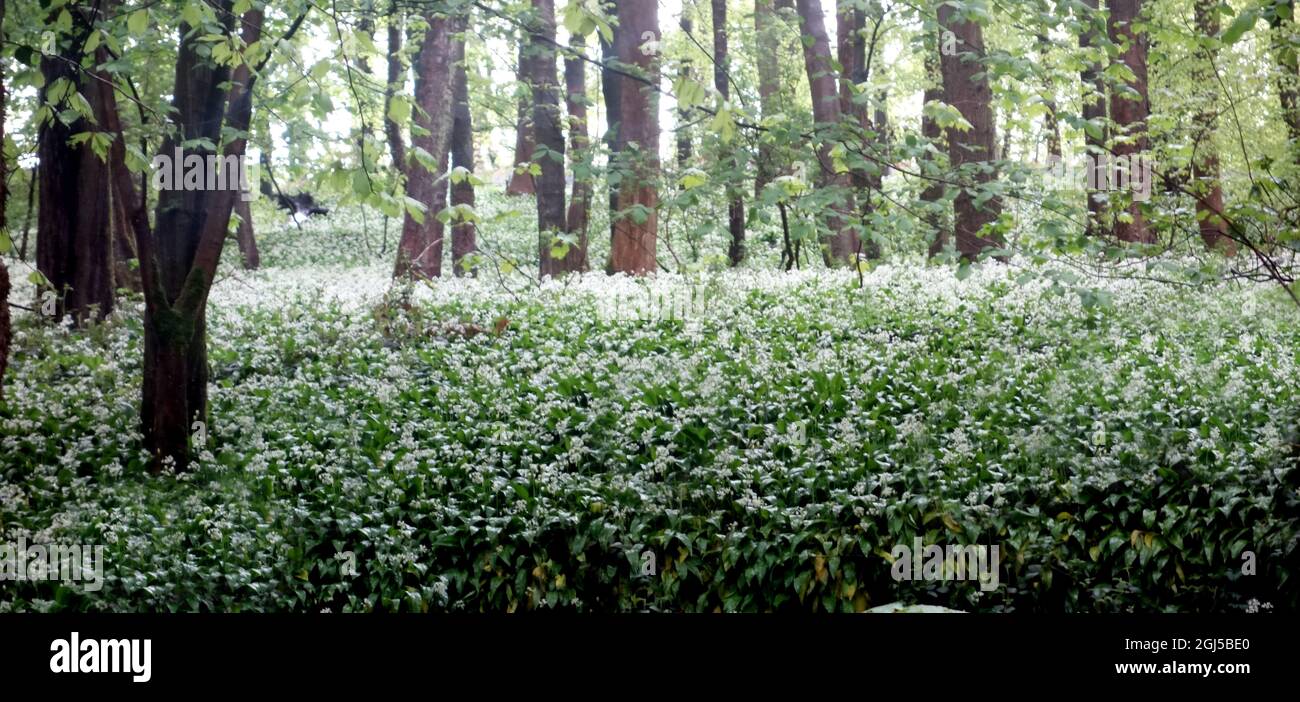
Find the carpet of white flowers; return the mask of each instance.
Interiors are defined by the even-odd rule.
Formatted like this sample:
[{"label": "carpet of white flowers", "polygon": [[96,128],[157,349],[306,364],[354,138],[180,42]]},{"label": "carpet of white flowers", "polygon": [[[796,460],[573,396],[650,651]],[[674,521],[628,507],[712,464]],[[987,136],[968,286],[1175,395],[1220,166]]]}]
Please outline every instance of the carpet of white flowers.
[{"label": "carpet of white flowers", "polygon": [[[983,611],[1223,611],[1296,608],[1300,583],[1300,474],[1295,443],[1300,409],[1300,315],[1275,288],[1231,285],[1191,289],[1150,282],[1089,280],[1108,300],[1096,306],[1014,266],[989,265],[960,280],[951,267],[895,260],[858,277],[843,271],[701,273],[640,281],[594,273],[564,282],[504,287],[492,275],[389,291],[390,264],[382,259],[278,265],[272,240],[267,269],[232,273],[218,283],[209,310],[211,395],[207,450],[190,473],[150,475],[137,428],[141,355],[139,302],[86,332],[20,318],[0,424],[0,541],[105,544],[108,575],[98,593],[55,583],[3,583],[0,610],[522,610],[547,607],[583,610],[859,610],[899,600]],[[890,575],[889,549],[919,536],[927,543],[1000,545],[1001,587],[987,593],[971,582],[896,582]],[[1254,553],[1256,573],[1242,574],[1243,553]]]}]

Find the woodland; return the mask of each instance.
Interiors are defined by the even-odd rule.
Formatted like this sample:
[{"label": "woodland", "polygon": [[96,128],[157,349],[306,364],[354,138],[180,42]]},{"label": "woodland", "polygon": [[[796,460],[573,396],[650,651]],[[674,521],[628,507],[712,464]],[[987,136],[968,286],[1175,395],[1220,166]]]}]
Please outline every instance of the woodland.
[{"label": "woodland", "polygon": [[[0,0],[0,543],[102,545],[104,570],[95,585],[0,565],[0,612],[98,611],[509,612],[864,612],[929,607],[972,612],[1291,612],[1300,603],[1300,28],[1289,0]],[[993,581],[947,565],[923,570],[911,546],[997,548]]]}]

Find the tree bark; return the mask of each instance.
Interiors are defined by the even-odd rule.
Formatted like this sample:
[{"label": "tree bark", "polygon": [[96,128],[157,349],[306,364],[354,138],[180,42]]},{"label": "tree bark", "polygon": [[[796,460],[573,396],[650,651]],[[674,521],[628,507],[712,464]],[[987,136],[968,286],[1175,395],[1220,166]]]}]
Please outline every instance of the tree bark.
[{"label": "tree bark", "polygon": [[[1149,111],[1146,47],[1146,37],[1135,34],[1132,25],[1141,18],[1142,0],[1111,0],[1108,5],[1110,10],[1108,29],[1111,41],[1120,47],[1119,59],[1133,72],[1135,79],[1131,87],[1139,96],[1134,100],[1123,91],[1112,90],[1110,98],[1110,113],[1116,130],[1111,151],[1117,161],[1136,154],[1144,154],[1147,148],[1146,124]],[[1139,202],[1131,199],[1126,208],[1129,221],[1118,215],[1113,224],[1113,235],[1121,241],[1153,243],[1155,237],[1146,225]]]},{"label": "tree bark", "polygon": [[[711,13],[713,29],[714,73],[715,86],[723,100],[730,100],[730,60],[726,25],[727,21],[726,0],[711,0]],[[728,203],[728,228],[731,239],[728,251],[728,255],[731,266],[736,267],[743,262],[745,254],[745,215],[744,202],[739,189],[729,180],[727,185]],[[728,163],[732,170],[739,170],[740,166],[733,156],[728,156]]]},{"label": "tree bark", "polygon": [[[611,270],[642,276],[653,273],[657,266],[657,216],[658,196],[656,186],[659,168],[659,123],[657,111],[657,95],[652,87],[626,76],[619,76],[621,85],[619,90],[621,123],[618,129],[619,157],[627,171],[618,189],[617,212],[613,226],[611,249]],[[620,68],[657,83],[659,70],[657,55],[642,48],[646,39],[660,40],[657,3],[640,0],[618,0],[617,5],[620,34],[618,43]]]},{"label": "tree bark", "polygon": [[[874,151],[875,144],[884,142],[883,118],[873,121],[869,106],[857,96],[859,90],[867,90],[867,83],[870,77],[865,32],[866,13],[851,0],[837,0],[837,36],[839,61],[841,65],[840,102],[842,114],[847,115],[860,131],[861,150],[868,154]],[[860,199],[858,211],[865,222],[873,211],[871,191],[879,191],[883,185],[883,173],[878,163],[874,174],[859,168],[852,169],[850,176],[853,187]],[[863,241],[863,255],[869,259],[880,258],[880,247],[874,240]]]},{"label": "tree bark", "polygon": [[[164,190],[159,193],[157,222],[164,236],[154,237],[143,199],[138,197],[124,158],[124,136],[114,101],[105,99],[103,125],[114,135],[110,162],[114,192],[130,205],[130,219],[136,240],[146,305],[143,401],[141,410],[146,446],[152,456],[155,471],[170,464],[181,470],[189,465],[191,421],[206,421],[207,375],[205,308],[229,227],[229,221],[239,190]],[[218,134],[226,127],[237,134],[246,133],[250,124],[253,76],[250,66],[240,64],[232,73],[229,68],[212,68],[198,53],[199,36],[182,23],[173,97],[174,120],[182,139]],[[261,40],[262,12],[253,8],[241,17],[242,39],[248,45]],[[238,136],[226,142],[222,158],[242,161],[246,148],[246,137]],[[174,138],[165,139],[163,153],[171,155]],[[229,17],[229,2],[220,9]],[[110,80],[106,72],[99,73],[101,80]]]},{"label": "tree bark", "polygon": [[[569,130],[571,171],[573,175],[573,187],[566,219],[567,232],[576,239],[581,258],[580,269],[585,271],[590,268],[587,254],[589,213],[593,190],[589,171],[590,141],[588,130],[586,77],[586,65],[581,59],[567,58],[565,62],[566,106],[569,119]],[[575,51],[582,54],[585,50],[585,40],[581,37],[571,37],[570,44]]]},{"label": "tree bark", "polygon": [[[38,128],[38,190],[37,267],[60,297],[57,315],[70,314],[78,325],[108,315],[114,307],[114,264],[108,191],[102,186],[108,176],[108,164],[95,153],[89,140],[75,146],[68,143],[72,135],[95,131],[95,125],[83,117],[69,126],[56,118],[45,123]],[[63,49],[59,56],[42,57],[41,65],[46,87],[41,90],[41,100],[45,101],[47,88],[58,79],[69,80],[94,111],[102,102],[104,87],[94,80],[86,80],[76,68],[83,58],[76,49]],[[85,36],[96,19],[88,8],[74,8],[74,34],[65,40],[74,48],[82,45],[78,38]]]},{"label": "tree bark", "polygon": [[[453,94],[454,106],[451,145],[451,156],[453,168],[463,168],[469,174],[473,174],[475,167],[474,137],[469,98],[467,70],[465,64],[465,42],[463,33],[466,28],[462,23],[461,32],[454,44],[453,59],[455,63],[453,81]],[[466,220],[459,220],[452,226],[452,251],[453,271],[456,276],[477,276],[477,267],[469,260],[477,250],[475,222]],[[456,206],[464,205],[473,208],[475,204],[475,185],[466,178],[451,184],[451,205]]]},{"label": "tree bark", "polygon": [[[1200,234],[1207,248],[1220,251],[1229,256],[1236,254],[1236,243],[1228,234],[1227,224],[1221,216],[1224,205],[1219,159],[1214,139],[1217,116],[1214,100],[1205,100],[1194,119],[1195,133],[1195,157],[1192,165],[1193,193],[1196,198],[1196,213]],[[1197,30],[1204,36],[1218,36],[1220,29],[1218,3],[1207,0],[1195,0],[1194,11]],[[1217,49],[1205,48],[1207,54],[1197,74],[1202,85],[1214,85],[1214,67]]]},{"label": "tree bark", "polygon": [[416,73],[415,100],[420,109],[412,118],[424,132],[411,137],[412,146],[421,149],[431,157],[436,165],[432,173],[428,164],[416,161],[409,165],[407,176],[407,195],[427,207],[421,222],[408,211],[405,217],[394,277],[419,276],[433,278],[440,277],[443,252],[443,242],[437,217],[439,200],[445,205],[446,190],[436,186],[444,176],[451,126],[451,42],[450,19],[430,14],[427,28],[414,64]]},{"label": "tree bark", "polygon": [[[765,121],[782,112],[790,97],[790,86],[796,81],[786,80],[781,60],[788,47],[783,31],[784,27],[778,16],[778,10],[794,11],[793,0],[754,0],[755,29],[758,45],[769,49],[758,52],[756,59],[761,116]],[[777,164],[786,160],[777,157],[777,144],[767,135],[760,135],[756,168],[755,197],[759,198],[767,184],[784,171]]]},{"label": "tree bark", "polygon": [[[610,68],[618,63],[623,39],[625,32],[621,31],[618,25],[614,23],[612,31],[612,40],[607,42],[602,35],[600,42],[602,55],[601,82],[601,89],[606,115],[606,128],[603,138],[609,154],[607,181],[608,197],[608,208],[611,242],[615,234],[617,221],[619,184],[615,179],[608,177],[616,172],[624,140],[620,137],[622,117],[621,108],[622,77]],[[606,272],[613,272],[612,263],[607,261]]]},{"label": "tree bark", "polygon": [[984,49],[981,26],[977,22],[964,21],[950,5],[944,4],[939,7],[939,26],[952,33],[958,43],[957,51],[950,56],[942,51],[940,62],[946,103],[956,108],[972,128],[964,132],[950,128],[947,133],[950,169],[956,171],[968,164],[974,165],[967,182],[974,184],[960,189],[954,202],[954,228],[957,252],[965,259],[974,259],[984,248],[1001,246],[1000,236],[984,236],[984,227],[998,219],[1001,211],[1001,202],[996,197],[978,205],[971,190],[993,180],[992,167],[988,163],[995,153],[995,125],[991,105],[991,89],[982,64]]},{"label": "tree bark", "polygon": [[[10,281],[7,268],[1,255],[0,258],[0,399],[3,399],[3,382],[8,363],[11,337],[11,322],[9,308]],[[0,231],[7,231],[7,202],[8,190],[7,185],[8,165],[6,159],[0,154]],[[4,144],[7,98],[5,87],[4,63],[0,61],[0,145]],[[5,0],[0,0],[0,44],[5,40],[3,28],[6,6]]]},{"label": "tree bark", "polygon": [[[8,363],[11,339],[11,321],[8,302],[10,291],[10,281],[8,271],[3,259],[0,259],[0,400],[4,397],[3,383]],[[4,0],[0,0],[1,6]]]},{"label": "tree bark", "polygon": [[[1106,132],[1108,128],[1104,123],[1107,113],[1106,90],[1099,62],[1095,60],[1088,60],[1081,73],[1082,91],[1082,118],[1100,126],[1101,133],[1095,136],[1085,131],[1086,154],[1095,159],[1105,152]],[[1099,12],[1099,0],[1081,0],[1089,10],[1083,17],[1086,27],[1079,37],[1079,47],[1086,49],[1099,46],[1101,38],[1101,18]],[[1090,236],[1102,236],[1107,207],[1106,201],[1094,191],[1088,189],[1086,193],[1088,214],[1087,231]]]},{"label": "tree bark", "polygon": [[236,199],[235,210],[240,219],[237,230],[237,244],[245,270],[257,270],[260,266],[260,253],[256,243],[253,220],[249,202],[241,196]]},{"label": "tree bark", "polygon": [[521,165],[530,164],[535,152],[535,138],[532,121],[533,114],[530,82],[533,70],[531,64],[533,59],[528,50],[529,40],[521,37],[517,73],[519,90],[516,129],[516,139],[513,164],[515,168],[508,183],[506,191],[508,195],[522,196],[536,193],[533,175],[526,168],[520,169]]},{"label": "tree bark", "polygon": [[388,117],[391,113],[391,105],[398,91],[404,87],[406,80],[406,70],[401,60],[402,45],[404,28],[402,15],[396,0],[392,0],[388,15],[387,40],[388,55],[387,60],[387,80],[385,92],[385,131],[394,168],[399,175],[404,174],[406,169],[406,161],[405,144],[400,125]]},{"label": "tree bark", "polygon": [[[810,86],[814,118],[819,129],[838,128],[841,118],[840,99],[820,0],[797,0],[796,5],[802,29],[804,62]],[[839,204],[832,206],[828,221],[831,233],[823,237],[827,263],[833,265],[852,264],[857,258],[860,242],[858,236],[849,223],[849,214],[853,209],[850,174],[834,172],[831,155],[832,145],[826,138],[818,138],[817,159],[819,163],[818,184],[822,189],[835,189],[840,200]]]},{"label": "tree bark", "polygon": [[[138,254],[129,221],[130,204],[124,201],[112,188],[108,187],[112,222],[113,255],[115,268],[114,275],[114,282],[117,288],[139,293],[142,289],[138,267]],[[110,164],[110,178],[112,167]],[[131,266],[134,260],[135,267]]]},{"label": "tree bark", "polygon": [[[1062,154],[1061,136],[1055,96],[1055,88],[1050,76],[1043,81],[1043,100],[1046,111],[1044,115],[1044,130],[1046,134],[1047,148],[1048,155],[1059,159]],[[1039,59],[1046,68],[1050,50],[1051,43],[1046,33],[1039,33],[1036,38]]]},{"label": "tree bark", "polygon": [[539,275],[543,278],[581,270],[581,253],[576,246],[561,247],[564,253],[558,257],[553,253],[558,235],[567,231],[565,164],[565,142],[560,104],[561,100],[557,74],[557,55],[555,47],[556,26],[553,0],[532,0],[535,13],[529,46],[533,103],[533,122],[540,174],[535,180],[538,231]]},{"label": "tree bark", "polygon": [[[190,457],[189,436],[193,422],[206,422],[208,366],[206,348],[206,322],[204,310],[175,309],[172,305],[180,298],[195,259],[212,193],[204,190],[185,190],[177,188],[160,190],[155,217],[157,236],[158,275],[165,300],[147,315],[145,330],[144,386],[142,411],[146,444],[154,458],[154,470],[161,469],[169,459],[179,469],[187,467]],[[212,65],[199,51],[203,46],[187,24],[181,24],[173,94],[174,117],[180,138],[167,137],[160,152],[168,156],[185,141],[204,139],[215,145],[221,142],[222,111],[229,95],[222,85],[231,79],[230,67]],[[205,162],[216,153],[201,147],[185,149],[186,160],[193,154]],[[229,15],[230,2],[219,4]],[[229,20],[225,31],[233,32]]]},{"label": "tree bark", "polygon": [[1274,34],[1274,52],[1280,71],[1277,82],[1283,120],[1287,128],[1294,152],[1293,157],[1295,163],[1300,165],[1300,58],[1294,45],[1287,40],[1287,35],[1296,33],[1295,5],[1294,0],[1285,0],[1276,4],[1276,11],[1269,20]]},{"label": "tree bark", "polygon": [[[933,233],[928,255],[934,256],[942,252],[950,243],[952,236],[945,211],[939,208],[946,191],[945,184],[937,180],[928,181],[919,198],[925,205],[925,219]],[[926,85],[923,95],[923,103],[942,102],[944,98],[940,60],[941,42],[932,33],[925,43],[923,64],[926,72]],[[923,113],[922,118],[922,136],[939,150],[946,151],[947,146],[942,129],[934,118]],[[926,174],[937,178],[942,158],[929,158],[926,164],[931,166]]]},{"label": "tree bark", "polygon": [[[777,102],[780,87],[780,51],[774,50],[757,51],[756,58],[761,119],[769,119],[780,111]],[[773,0],[754,0],[755,35],[759,46],[781,46],[770,42],[776,38],[776,20]],[[773,145],[764,135],[760,135],[755,182],[755,198],[761,197],[764,188],[775,176],[776,170],[773,155]]]},{"label": "tree bark", "polygon": [[[679,107],[677,111],[677,123],[675,131],[676,139],[676,156],[678,168],[684,169],[688,167],[693,154],[693,145],[690,131],[686,126],[690,111]],[[681,61],[678,74],[679,78],[685,81],[693,79],[693,68],[690,59],[686,58]],[[680,26],[684,34],[690,35],[693,31],[693,21],[689,16],[689,8],[683,5]]]}]

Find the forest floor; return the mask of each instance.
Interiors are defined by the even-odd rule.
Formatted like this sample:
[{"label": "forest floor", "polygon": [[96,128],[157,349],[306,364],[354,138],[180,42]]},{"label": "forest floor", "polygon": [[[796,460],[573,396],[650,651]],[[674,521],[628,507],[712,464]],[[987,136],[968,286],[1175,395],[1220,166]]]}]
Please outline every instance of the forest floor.
[{"label": "forest floor", "polygon": [[[1295,449],[1300,389],[1300,316],[1276,288],[1237,285],[1185,288],[1151,282],[1083,278],[1091,298],[1015,266],[984,266],[959,279],[952,267],[905,261],[881,264],[861,277],[845,272],[704,271],[640,281],[598,274],[504,290],[492,274],[390,291],[391,251],[315,223],[263,231],[266,268],[250,273],[227,267],[209,308],[211,408],[202,431],[210,443],[191,472],[151,476],[137,431],[141,353],[140,303],[133,302],[85,332],[20,317],[0,425],[0,541],[103,543],[108,570],[97,592],[28,581],[0,589],[0,610],[511,610],[542,606],[606,610],[865,609],[897,600],[993,611],[1231,610],[1296,607],[1300,488]],[[949,580],[898,581],[891,576],[892,548],[923,542],[999,545],[1002,577],[995,590]],[[1241,574],[1246,551],[1258,560],[1255,575]]]}]

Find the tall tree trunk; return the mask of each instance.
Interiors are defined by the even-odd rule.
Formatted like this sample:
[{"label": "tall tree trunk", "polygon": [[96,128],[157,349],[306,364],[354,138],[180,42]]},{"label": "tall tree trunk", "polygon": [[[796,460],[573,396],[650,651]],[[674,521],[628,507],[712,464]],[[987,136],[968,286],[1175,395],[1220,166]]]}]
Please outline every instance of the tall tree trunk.
[{"label": "tall tree trunk", "polygon": [[[60,297],[58,315],[70,314],[78,324],[109,314],[114,307],[113,250],[108,192],[103,186],[108,176],[107,163],[94,152],[90,140],[74,146],[68,143],[73,135],[94,130],[94,125],[83,117],[69,126],[56,119],[42,124],[38,130],[39,210],[37,236],[37,267]],[[92,109],[101,104],[101,93],[106,92],[98,82],[86,79],[76,67],[82,60],[77,48],[97,19],[89,8],[73,8],[74,34],[65,40],[71,48],[62,50],[60,56],[42,57],[41,65],[46,87],[61,78],[70,81]],[[40,99],[46,100],[44,88]]]},{"label": "tall tree trunk", "polygon": [[396,0],[392,0],[388,14],[387,41],[387,79],[385,91],[385,130],[393,166],[399,175],[404,174],[406,167],[405,143],[400,125],[389,117],[393,100],[398,92],[404,87],[406,80],[406,70],[401,59],[402,44],[404,28],[402,15]]},{"label": "tall tree trunk", "polygon": [[522,165],[531,163],[535,150],[535,136],[532,121],[533,114],[530,82],[533,70],[531,65],[533,58],[529,51],[529,40],[525,37],[520,38],[517,90],[519,91],[517,112],[516,135],[513,164],[515,168],[507,185],[506,194],[518,196],[533,194],[535,190],[534,177]]},{"label": "tall tree trunk", "polygon": [[[608,41],[602,36],[600,41],[602,54],[601,87],[606,116],[606,128],[603,138],[609,153],[609,172],[614,173],[619,162],[623,146],[622,129],[621,98],[624,78],[610,68],[619,62],[622,43],[626,34],[615,23],[612,32],[612,40]],[[608,190],[608,209],[611,241],[613,241],[617,228],[618,199],[619,183],[607,177],[606,181]],[[613,272],[612,261],[608,261],[606,267],[607,272]]]},{"label": "tall tree trunk", "polygon": [[1297,31],[1294,0],[1282,0],[1275,5],[1275,12],[1270,19],[1270,24],[1273,30],[1274,53],[1280,69],[1277,80],[1277,84],[1283,120],[1287,128],[1293,154],[1292,159],[1294,164],[1300,165],[1300,57],[1295,46],[1290,40]]},{"label": "tall tree trunk", "polygon": [[236,199],[235,206],[235,212],[239,218],[236,238],[239,251],[244,268],[248,270],[257,270],[260,266],[260,253],[256,243],[253,220],[249,202],[241,196]]},{"label": "tall tree trunk", "polygon": [[[956,108],[972,127],[964,132],[949,128],[947,134],[950,167],[955,171],[968,164],[987,164],[995,152],[995,126],[991,104],[991,89],[983,66],[984,48],[981,26],[977,22],[964,21],[951,5],[943,4],[938,11],[940,27],[952,33],[959,45],[951,56],[941,51],[941,66],[946,103]],[[985,226],[997,220],[1001,211],[1001,202],[995,197],[979,205],[970,187],[962,187],[954,202],[954,226],[957,252],[966,259],[974,259],[984,248],[1001,246],[1000,237],[986,237],[982,232]],[[981,165],[972,170],[967,181],[977,187],[995,179],[990,165]]]},{"label": "tall tree trunk", "polygon": [[[1195,159],[1192,165],[1192,190],[1196,198],[1196,215],[1201,236],[1206,246],[1212,250],[1219,250],[1228,255],[1236,254],[1236,242],[1229,237],[1226,223],[1220,214],[1224,206],[1219,160],[1214,138],[1217,115],[1214,100],[1206,100],[1194,119],[1195,131]],[[1196,0],[1194,10],[1197,29],[1204,36],[1218,36],[1220,29],[1218,3],[1207,0]],[[1215,48],[1205,48],[1206,56],[1197,74],[1202,85],[1215,85],[1214,74],[1217,52]]]},{"label": "tall tree trunk", "polygon": [[[1100,62],[1089,58],[1081,73],[1082,93],[1082,118],[1097,126],[1096,132],[1085,131],[1086,154],[1095,160],[1105,153],[1107,108],[1105,83],[1102,76]],[[1086,49],[1100,46],[1102,20],[1099,11],[1099,0],[1082,0],[1087,9],[1082,18],[1086,26],[1079,38],[1079,47]],[[1102,236],[1107,212],[1107,201],[1095,191],[1086,190],[1088,216],[1087,231],[1090,236]]]},{"label": "tall tree trunk", "polygon": [[[206,423],[208,366],[206,348],[206,319],[204,310],[175,310],[170,306],[180,298],[194,262],[211,193],[203,190],[161,189],[155,214],[159,281],[166,301],[147,316],[145,331],[144,385],[142,410],[146,444],[154,458],[155,469],[161,468],[170,458],[178,469],[187,467],[190,456],[190,435],[193,422]],[[180,41],[176,65],[173,104],[179,136],[165,139],[160,153],[171,154],[184,142],[205,139],[212,144],[219,144],[223,112],[228,92],[221,86],[232,78],[229,67],[212,65],[199,51],[207,48],[184,22],[179,29]],[[184,150],[187,161],[191,153],[206,162],[216,153],[200,146]],[[229,17],[230,2],[220,3]],[[227,32],[234,32],[227,20]]]},{"label": "tall tree trunk", "polygon": [[[653,273],[657,266],[657,216],[658,196],[656,186],[659,169],[659,127],[657,94],[652,86],[625,76],[620,76],[620,124],[617,133],[620,144],[619,157],[628,171],[618,189],[617,210],[611,245],[611,270],[642,276]],[[641,0],[618,0],[617,5],[620,34],[618,43],[620,67],[655,84],[659,79],[658,57],[642,48],[646,40],[659,41],[658,4]]]},{"label": "tall tree trunk", "polygon": [[[10,281],[7,268],[1,255],[0,258],[0,399],[3,399],[3,382],[8,363],[11,335],[11,322],[9,308]],[[0,153],[0,231],[7,232],[7,204],[8,190],[7,185],[8,167],[7,160]],[[0,146],[4,143],[5,131],[6,101],[4,63],[0,61]],[[0,0],[0,44],[4,41],[5,0]]]},{"label": "tall tree trunk", "polygon": [[[463,168],[469,174],[473,174],[475,167],[474,135],[470,107],[464,33],[468,27],[462,22],[453,50],[453,59],[455,63],[453,79],[453,94],[454,106],[451,142],[451,156],[453,168]],[[477,276],[477,267],[473,265],[470,259],[477,251],[475,222],[466,220],[458,220],[452,228],[452,249],[453,271],[456,276]],[[451,183],[451,205],[473,207],[475,203],[475,186],[468,176]]]},{"label": "tall tree trunk", "polygon": [[[756,42],[769,50],[759,51],[756,60],[761,118],[769,119],[782,112],[790,96],[790,85],[796,82],[783,79],[787,74],[783,67],[781,60],[788,47],[783,31],[784,27],[778,16],[778,10],[794,11],[793,0],[754,0],[754,13]],[[759,198],[767,184],[784,171],[777,163],[784,161],[775,155],[777,146],[769,136],[762,134],[759,141],[755,185],[755,197]]]},{"label": "tall tree trunk", "polygon": [[[678,167],[683,169],[688,167],[692,156],[693,146],[690,130],[685,126],[688,120],[690,109],[677,109],[676,142],[676,155]],[[690,81],[693,77],[693,68],[689,57],[681,61],[678,74],[680,79],[684,81]],[[684,34],[690,35],[693,31],[693,22],[689,15],[689,8],[683,5],[680,26]]]},{"label": "tall tree trunk", "polygon": [[[2,258],[0,258],[0,400],[4,397],[3,385],[4,377],[7,369],[11,339],[11,321],[9,309],[10,280],[7,268]],[[3,5],[3,0],[0,0],[0,5]]]},{"label": "tall tree trunk", "polygon": [[[1134,100],[1122,91],[1112,91],[1110,99],[1111,117],[1115,127],[1112,151],[1116,160],[1145,153],[1147,146],[1146,125],[1149,109],[1146,49],[1146,38],[1135,33],[1132,25],[1141,18],[1142,0],[1110,0],[1109,33],[1111,41],[1120,47],[1119,59],[1133,72],[1135,79],[1131,87],[1139,97]],[[1121,241],[1134,242],[1154,242],[1154,237],[1145,222],[1139,202],[1124,194],[1129,203],[1126,209],[1128,217],[1117,216],[1113,226],[1114,236]]]},{"label": "tall tree trunk", "polygon": [[[925,219],[934,234],[928,252],[932,257],[942,252],[949,244],[952,237],[945,211],[940,209],[946,190],[945,184],[939,180],[930,180],[918,198],[925,204]],[[940,60],[940,41],[932,32],[924,44],[925,53],[923,63],[926,75],[923,103],[942,102],[944,98]],[[922,114],[922,136],[938,149],[947,150],[942,129],[933,117]],[[926,170],[931,177],[938,178],[937,170],[941,165],[940,158],[931,158],[926,161],[932,168]]]},{"label": "tall tree trunk", "polygon": [[[1061,136],[1055,96],[1055,87],[1049,74],[1043,81],[1043,102],[1046,109],[1044,116],[1044,130],[1046,134],[1047,148],[1048,155],[1059,159],[1062,154]],[[1045,71],[1048,66],[1048,61],[1051,43],[1046,33],[1039,33],[1036,38],[1039,59]]]},{"label": "tall tree trunk", "polygon": [[421,221],[409,212],[405,216],[394,277],[418,276],[433,278],[441,276],[443,245],[438,219],[438,192],[442,192],[441,202],[445,204],[446,190],[438,187],[438,181],[444,177],[451,127],[451,19],[431,14],[427,19],[428,25],[414,63],[416,73],[415,100],[420,110],[412,117],[422,132],[411,137],[412,146],[421,149],[433,158],[435,166],[413,160],[407,172],[407,195],[428,208]]},{"label": "tall tree trunk", "polygon": [[[191,421],[206,422],[207,378],[205,312],[208,295],[217,269],[238,190],[161,190],[156,218],[161,236],[153,236],[143,200],[136,195],[133,180],[125,165],[123,135],[114,100],[104,100],[104,126],[114,135],[110,160],[114,190],[131,208],[131,219],[141,264],[141,278],[146,300],[142,417],[146,445],[157,469],[172,463],[179,470],[189,465]],[[181,140],[208,138],[216,145],[223,128],[240,135],[249,129],[254,71],[248,66],[214,68],[200,56],[198,35],[182,22],[172,105],[179,138],[167,137],[161,153],[170,155]],[[262,11],[250,8],[240,20],[246,45],[261,41]],[[243,160],[247,139],[241,136],[226,141],[222,160]],[[230,3],[220,5],[218,16],[229,17]]]},{"label": "tall tree trunk", "polygon": [[116,287],[138,293],[143,291],[138,268],[139,258],[134,238],[129,221],[129,211],[132,205],[123,201],[119,194],[109,187],[110,208],[112,220],[113,257],[115,266],[114,279]]},{"label": "tall tree trunk", "polygon": [[[756,41],[759,47],[772,47],[772,50],[757,51],[756,62],[761,118],[768,119],[780,111],[777,101],[780,90],[780,52],[775,48],[781,44],[772,42],[777,38],[774,0],[754,0],[754,13]],[[773,145],[766,136],[760,134],[755,184],[755,198],[760,197],[764,188],[775,176],[776,169],[773,156]]]},{"label": "tall tree trunk", "polygon": [[[570,159],[572,164],[573,188],[566,220],[568,234],[576,239],[581,259],[580,270],[588,270],[588,235],[589,213],[592,194],[589,159],[590,155],[590,141],[588,131],[586,76],[586,65],[581,58],[565,58],[566,107],[569,119]],[[570,41],[571,47],[580,54],[585,52],[585,40],[575,35]]]},{"label": "tall tree trunk", "polygon": [[577,246],[557,246],[556,236],[567,231],[566,217],[565,144],[560,92],[557,75],[556,28],[553,0],[532,0],[535,13],[530,40],[531,81],[533,88],[533,123],[541,173],[535,180],[538,220],[539,273],[542,278],[581,270],[582,256]]},{"label": "tall tree trunk", "polygon": [[[804,62],[810,86],[814,119],[820,129],[837,128],[841,119],[840,100],[834,68],[820,0],[797,0],[796,5],[802,30]],[[818,182],[821,188],[838,190],[841,203],[832,207],[828,222],[831,233],[824,237],[827,262],[832,265],[849,264],[856,260],[860,243],[859,238],[849,222],[849,214],[853,209],[850,174],[834,172],[831,154],[833,146],[826,138],[818,138],[817,159],[819,163]]]},{"label": "tall tree trunk", "polygon": [[[711,0],[711,14],[713,29],[714,75],[715,87],[724,101],[730,99],[730,59],[726,26],[727,21],[726,0]],[[728,254],[731,265],[735,267],[742,263],[745,255],[745,215],[744,202],[739,188],[729,181],[727,185],[728,203],[728,228],[731,238]],[[733,156],[728,156],[728,163],[734,171],[741,167]]]},{"label": "tall tree trunk", "polygon": [[[839,61],[841,65],[840,104],[842,113],[848,116],[861,131],[862,151],[869,154],[874,150],[874,145],[886,140],[879,120],[873,121],[869,107],[859,96],[859,89],[866,91],[870,68],[868,64],[865,13],[854,0],[837,0],[837,36]],[[882,174],[877,163],[877,171],[873,174],[858,168],[851,171],[850,177],[855,191],[860,197],[859,212],[864,221],[873,212],[871,190],[879,191],[883,185]],[[880,256],[880,246],[872,239],[862,243],[865,258],[874,259]],[[876,133],[876,138],[868,137],[869,133]]]}]

